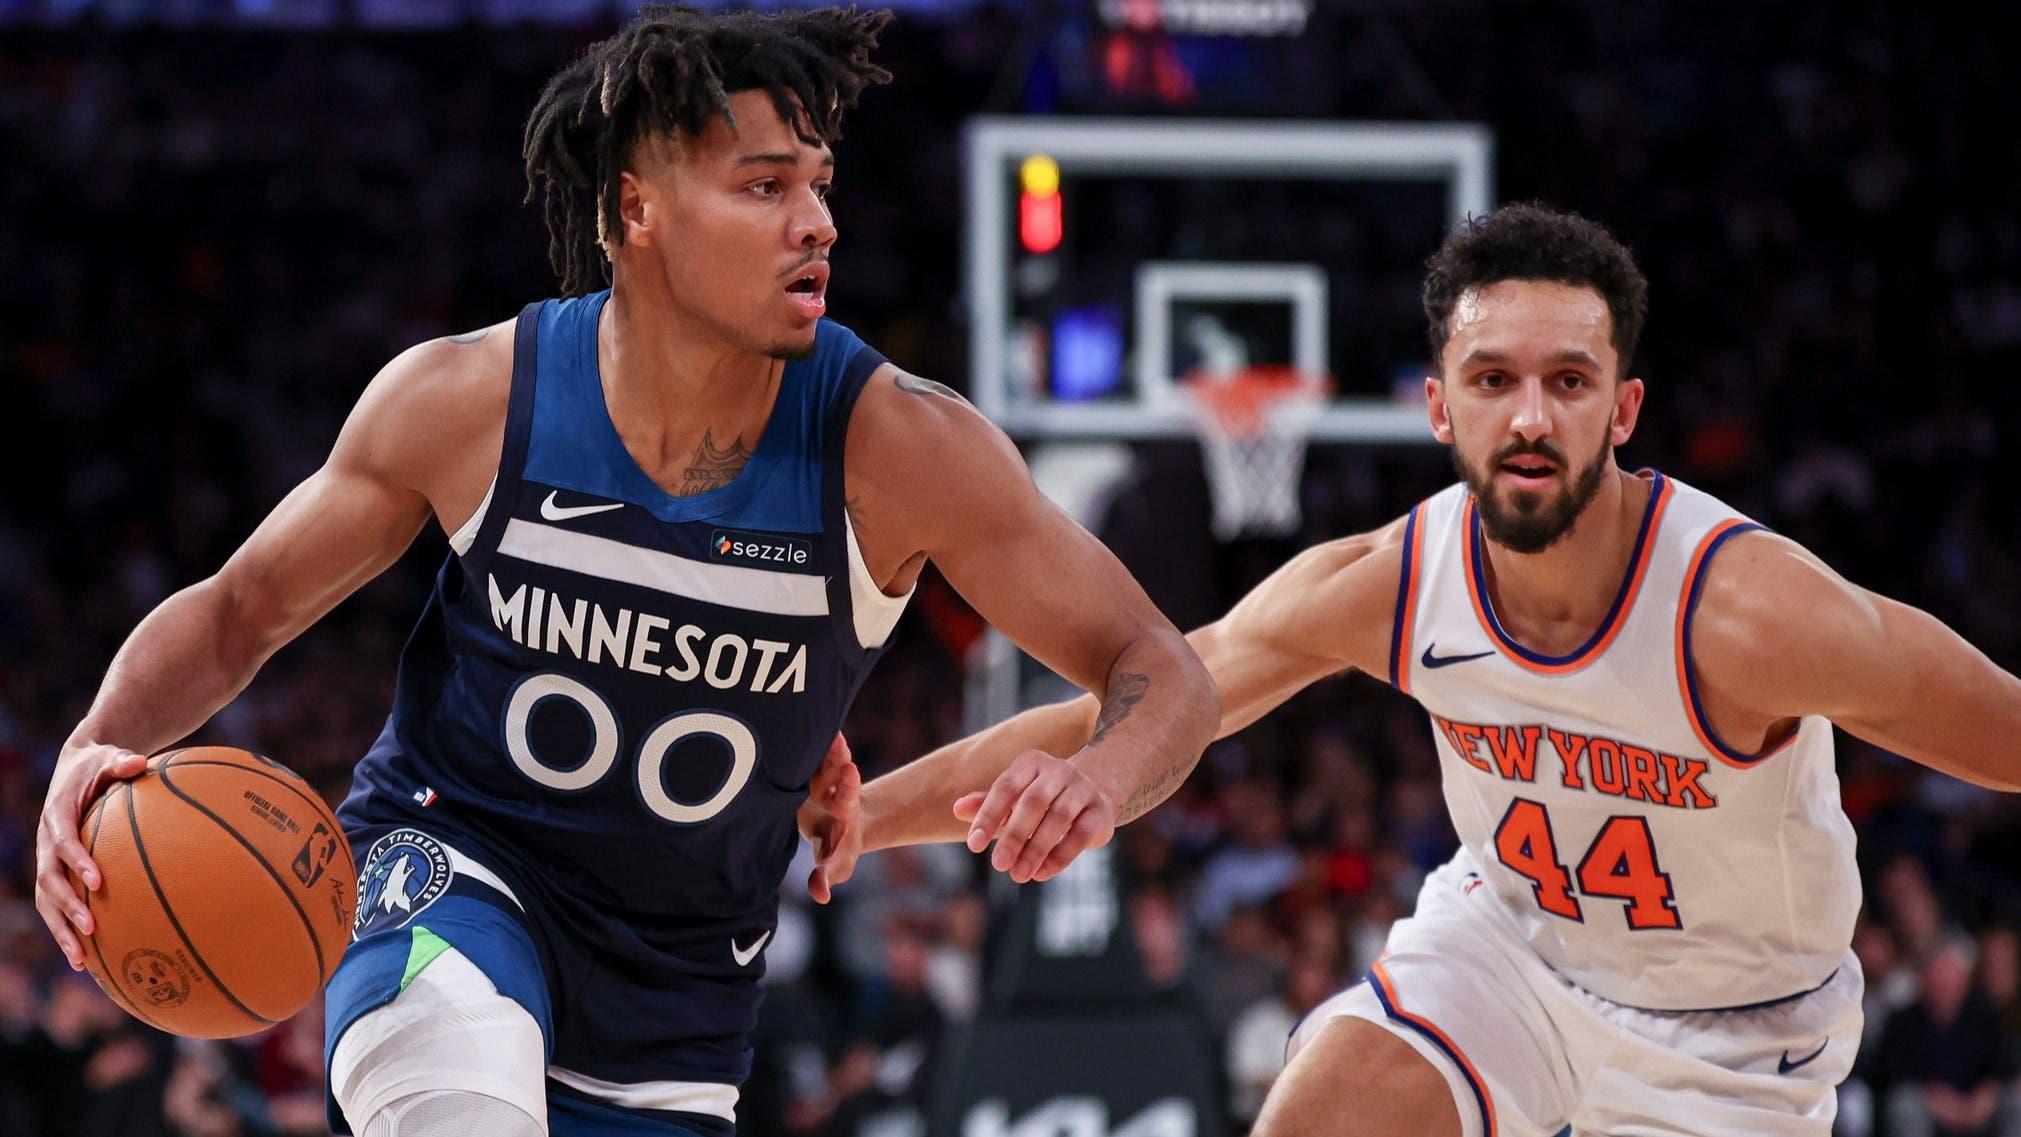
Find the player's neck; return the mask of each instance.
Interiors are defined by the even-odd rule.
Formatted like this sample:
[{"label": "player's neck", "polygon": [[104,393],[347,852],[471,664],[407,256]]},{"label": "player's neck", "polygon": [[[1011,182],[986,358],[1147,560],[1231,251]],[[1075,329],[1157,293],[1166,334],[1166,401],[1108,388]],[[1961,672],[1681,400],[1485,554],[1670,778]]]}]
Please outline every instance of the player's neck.
[{"label": "player's neck", "polygon": [[733,345],[662,297],[635,295],[636,289],[615,288],[598,324],[598,358],[601,382],[612,418],[630,441],[636,427],[640,436],[661,432],[675,438],[711,427],[733,431],[761,430],[782,365],[776,359]]},{"label": "player's neck", "polygon": [[1518,640],[1530,649],[1561,655],[1584,642],[1608,615],[1633,555],[1635,540],[1651,488],[1647,482],[1617,469],[1609,469],[1595,495],[1571,528],[1549,548],[1534,554],[1517,553],[1493,541],[1483,541],[1487,562],[1488,592],[1499,622]]}]

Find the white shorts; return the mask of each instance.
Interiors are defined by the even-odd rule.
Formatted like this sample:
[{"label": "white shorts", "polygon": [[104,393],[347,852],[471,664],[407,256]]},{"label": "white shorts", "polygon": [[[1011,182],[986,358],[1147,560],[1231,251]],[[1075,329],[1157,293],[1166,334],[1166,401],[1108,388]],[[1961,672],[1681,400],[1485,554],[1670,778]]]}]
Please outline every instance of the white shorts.
[{"label": "white shorts", "polygon": [[1627,1137],[1828,1137],[1836,1110],[1836,1087],[1851,1070],[1861,1034],[1863,978],[1850,950],[1841,968],[1816,991],[1758,1008],[1727,1011],[1659,1012],[1618,1005],[1574,986],[1545,965],[1499,912],[1464,852],[1427,878],[1414,915],[1393,925],[1384,955],[1363,982],[1317,1007],[1291,1036],[1293,1055],[1335,1016],[1368,1019],[1406,1041],[1443,1073],[1453,1093],[1466,1137],[1552,1137],[1569,1125],[1575,1133]]}]

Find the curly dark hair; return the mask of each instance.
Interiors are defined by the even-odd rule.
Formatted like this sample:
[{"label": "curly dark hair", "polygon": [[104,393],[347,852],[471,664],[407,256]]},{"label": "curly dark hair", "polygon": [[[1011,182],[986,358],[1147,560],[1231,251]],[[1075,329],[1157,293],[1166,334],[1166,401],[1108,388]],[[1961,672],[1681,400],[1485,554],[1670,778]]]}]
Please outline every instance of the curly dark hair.
[{"label": "curly dark hair", "polygon": [[1612,342],[1620,358],[1621,374],[1627,375],[1647,312],[1647,282],[1627,248],[1602,226],[1576,214],[1533,202],[1508,205],[1457,226],[1428,261],[1422,297],[1434,362],[1441,359],[1450,334],[1450,320],[1456,304],[1467,291],[1505,280],[1542,280],[1590,288],[1605,300],[1611,314]]},{"label": "curly dark hair", "polygon": [[891,13],[838,8],[799,11],[706,13],[686,6],[649,5],[617,33],[597,43],[548,81],[527,122],[523,142],[528,202],[543,189],[550,259],[566,296],[588,292],[611,279],[607,245],[618,227],[620,177],[641,137],[702,132],[717,115],[735,125],[727,107],[730,93],[762,89],[802,140],[811,146],[839,139],[842,117],[868,85],[890,81],[891,75],[868,59]]}]

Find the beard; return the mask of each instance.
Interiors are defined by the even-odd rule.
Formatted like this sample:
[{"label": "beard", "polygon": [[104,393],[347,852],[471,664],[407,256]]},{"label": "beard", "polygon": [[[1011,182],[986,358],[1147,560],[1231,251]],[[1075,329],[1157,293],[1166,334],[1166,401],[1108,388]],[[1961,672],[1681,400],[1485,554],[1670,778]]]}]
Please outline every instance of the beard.
[{"label": "beard", "polygon": [[[1597,494],[1612,446],[1604,437],[1598,451],[1584,467],[1572,471],[1561,452],[1547,442],[1511,442],[1498,449],[1478,470],[1467,462],[1455,444],[1451,457],[1457,474],[1472,492],[1483,529],[1490,539],[1518,554],[1542,553],[1565,535]],[[1534,455],[1551,461],[1566,479],[1553,494],[1516,488],[1498,497],[1493,475],[1503,463],[1523,455]]]},{"label": "beard", "polygon": [[692,321],[713,338],[718,339],[740,350],[781,362],[791,362],[810,358],[815,354],[818,342],[818,323],[798,332],[784,332],[760,323],[761,316],[743,313],[709,310],[696,307],[681,306],[681,316]]},{"label": "beard", "polygon": [[811,331],[804,343],[775,344],[765,350],[764,354],[773,360],[788,362],[808,359],[816,354],[817,340]]},{"label": "beard", "polygon": [[763,353],[773,360],[787,362],[809,359],[815,355],[818,342],[819,320],[801,332],[797,332],[773,339],[763,347]]}]

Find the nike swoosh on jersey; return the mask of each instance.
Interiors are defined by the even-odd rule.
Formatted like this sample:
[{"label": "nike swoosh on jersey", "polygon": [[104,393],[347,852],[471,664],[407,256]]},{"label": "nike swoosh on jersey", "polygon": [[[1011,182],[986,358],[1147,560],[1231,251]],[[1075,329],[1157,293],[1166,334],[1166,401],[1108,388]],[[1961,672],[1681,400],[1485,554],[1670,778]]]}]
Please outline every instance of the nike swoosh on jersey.
[{"label": "nike swoosh on jersey", "polygon": [[1803,1058],[1794,1061],[1790,1059],[1787,1049],[1783,1052],[1778,1064],[1778,1073],[1786,1075],[1799,1068],[1808,1064],[1818,1058],[1829,1044],[1829,1037],[1817,1047],[1818,1048]]},{"label": "nike swoosh on jersey", "polygon": [[592,505],[565,507],[558,504],[556,492],[551,492],[541,504],[539,511],[542,518],[549,521],[562,521],[622,508],[624,503],[620,502]]},{"label": "nike swoosh on jersey", "polygon": [[1433,651],[1436,645],[1432,644],[1427,646],[1421,656],[1421,662],[1425,667],[1434,669],[1479,659],[1494,654],[1492,650],[1471,654],[1439,656],[1434,656]]},{"label": "nike swoosh on jersey", "polygon": [[739,966],[748,966],[757,956],[764,946],[768,942],[772,932],[768,930],[747,948],[739,948],[733,939],[730,946],[731,953]]}]

